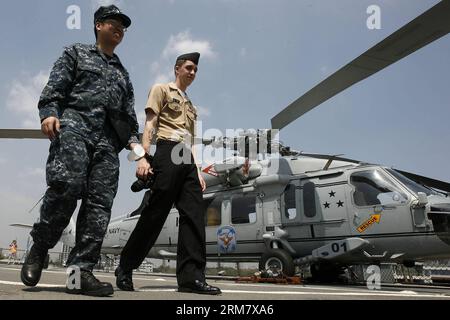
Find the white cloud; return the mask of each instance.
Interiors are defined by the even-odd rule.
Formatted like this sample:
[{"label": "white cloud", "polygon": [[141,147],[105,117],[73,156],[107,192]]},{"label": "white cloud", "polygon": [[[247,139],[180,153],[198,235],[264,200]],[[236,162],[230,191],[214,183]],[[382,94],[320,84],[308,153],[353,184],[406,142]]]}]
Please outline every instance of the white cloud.
[{"label": "white cloud", "polygon": [[[171,68],[168,67],[171,65],[168,61],[166,64],[162,63],[162,58],[157,62],[153,62],[151,65],[151,72],[155,77],[153,83],[165,83],[170,81],[173,77],[173,72]],[[163,65],[166,65],[166,68],[163,67]]]},{"label": "white cloud", "polygon": [[8,161],[6,158],[0,158],[0,165],[6,164]]},{"label": "white cloud", "polygon": [[200,53],[203,58],[214,58],[217,54],[212,50],[212,46],[209,41],[205,40],[194,40],[188,29],[175,35],[171,35],[166,46],[163,51],[162,55],[166,58],[170,58],[175,57],[181,54],[195,51]]},{"label": "white cloud", "polygon": [[8,95],[6,103],[7,108],[18,116],[22,117],[22,126],[28,128],[34,128],[39,127],[39,116],[37,107],[40,95],[48,80],[50,71],[40,71],[37,75],[24,77],[20,80],[13,80]]},{"label": "white cloud", "polygon": [[246,57],[247,55],[247,49],[245,48],[241,48],[239,53],[241,57]]},{"label": "white cloud", "polygon": [[166,72],[168,73],[158,73],[156,77],[154,82],[157,83],[166,83],[170,81],[171,81],[172,77],[171,76],[171,72]]},{"label": "white cloud", "polygon": [[106,6],[114,4],[122,10],[124,4],[123,0],[92,0],[92,5],[93,9],[97,9],[101,6]]},{"label": "white cloud", "polygon": [[175,35],[170,35],[170,36],[165,47],[162,51],[159,61],[153,62],[150,67],[151,72],[154,76],[154,83],[164,83],[169,81],[174,78],[173,67],[175,58],[181,54],[191,52],[199,52],[201,55],[201,59],[213,59],[217,57],[217,53],[213,49],[212,45],[208,40],[198,39],[194,39],[189,30],[185,30]]}]

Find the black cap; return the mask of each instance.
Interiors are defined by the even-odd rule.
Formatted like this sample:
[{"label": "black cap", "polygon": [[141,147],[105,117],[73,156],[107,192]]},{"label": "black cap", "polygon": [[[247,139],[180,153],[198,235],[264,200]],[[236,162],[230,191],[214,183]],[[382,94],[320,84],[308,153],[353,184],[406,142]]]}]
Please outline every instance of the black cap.
[{"label": "black cap", "polygon": [[183,60],[188,60],[194,62],[197,66],[199,61],[200,55],[201,54],[197,52],[194,52],[185,54],[179,56],[176,61]]},{"label": "black cap", "polygon": [[109,5],[111,6],[102,6],[95,12],[94,17],[94,24],[99,21],[101,21],[107,18],[117,18],[121,20],[124,27],[127,28],[131,25],[131,19],[126,15],[122,13],[118,7],[114,5]]}]

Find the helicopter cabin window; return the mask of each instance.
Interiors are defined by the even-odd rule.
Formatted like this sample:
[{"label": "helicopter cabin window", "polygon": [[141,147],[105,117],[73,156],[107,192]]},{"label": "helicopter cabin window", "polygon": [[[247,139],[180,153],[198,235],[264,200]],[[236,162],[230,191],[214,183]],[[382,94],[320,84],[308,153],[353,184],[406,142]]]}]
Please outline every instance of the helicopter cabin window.
[{"label": "helicopter cabin window", "polygon": [[221,225],[221,215],[222,199],[213,197],[208,199],[203,200],[205,216],[205,226],[217,226]]},{"label": "helicopter cabin window", "polygon": [[390,204],[401,204],[406,202],[407,196],[383,173],[377,170],[367,170],[369,171],[364,171],[353,173],[350,180],[354,188],[353,197],[355,205],[360,206],[385,205]]},{"label": "helicopter cabin window", "polygon": [[295,185],[291,184],[288,184],[284,192],[284,199],[285,211],[284,213],[286,218],[290,220],[295,219],[295,218],[297,214],[296,208],[295,193],[295,189],[296,191]]},{"label": "helicopter cabin window", "polygon": [[232,209],[231,216],[232,224],[239,224],[252,223],[256,222],[256,195],[245,195],[243,196],[236,196],[232,198]]},{"label": "helicopter cabin window", "polygon": [[304,213],[306,217],[311,218],[312,218],[316,216],[316,191],[315,184],[312,182],[308,182],[303,185],[303,203]]}]

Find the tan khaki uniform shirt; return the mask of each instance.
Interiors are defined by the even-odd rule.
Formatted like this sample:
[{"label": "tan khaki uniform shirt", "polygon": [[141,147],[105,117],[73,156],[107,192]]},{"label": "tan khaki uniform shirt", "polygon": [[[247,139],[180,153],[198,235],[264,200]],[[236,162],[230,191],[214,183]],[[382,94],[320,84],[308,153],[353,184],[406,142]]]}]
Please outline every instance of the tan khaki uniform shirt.
[{"label": "tan khaki uniform shirt", "polygon": [[172,82],[167,84],[155,84],[150,91],[145,109],[145,110],[150,109],[158,116],[158,122],[156,136],[157,141],[160,139],[182,142],[189,142],[193,145],[193,137],[195,137],[195,122],[197,118],[197,113],[195,108],[190,100],[184,97],[180,89],[177,88],[176,84]]}]

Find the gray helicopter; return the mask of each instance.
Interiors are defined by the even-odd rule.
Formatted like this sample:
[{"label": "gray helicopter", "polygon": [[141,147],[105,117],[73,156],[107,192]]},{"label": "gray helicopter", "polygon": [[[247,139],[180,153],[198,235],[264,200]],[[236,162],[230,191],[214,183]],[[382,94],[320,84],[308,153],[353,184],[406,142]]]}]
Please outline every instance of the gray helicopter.
[{"label": "gray helicopter", "polygon": [[[450,32],[450,1],[444,0],[398,30],[326,79],[272,118],[272,130],[260,130],[242,133],[239,137],[223,137],[201,140],[206,145],[233,150],[235,155],[219,163],[215,163],[202,170],[207,186],[204,196],[207,254],[209,261],[257,261],[261,270],[272,269],[290,276],[295,274],[297,266],[311,266],[312,277],[330,279],[338,276],[346,266],[360,264],[399,263],[411,266],[417,261],[450,258],[450,183],[379,165],[362,162],[337,156],[297,152],[279,143],[275,137],[278,131],[307,112],[356,83],[372,75]],[[142,208],[151,196],[151,185],[139,208],[132,213],[111,220],[102,248],[103,254],[120,254],[138,219]],[[178,234],[178,214],[175,207],[170,213],[160,235],[148,256],[153,258],[172,259],[176,257]],[[37,130],[16,130],[2,129],[0,138],[46,138]],[[63,233],[62,242],[73,247],[75,227],[72,221]]]}]

